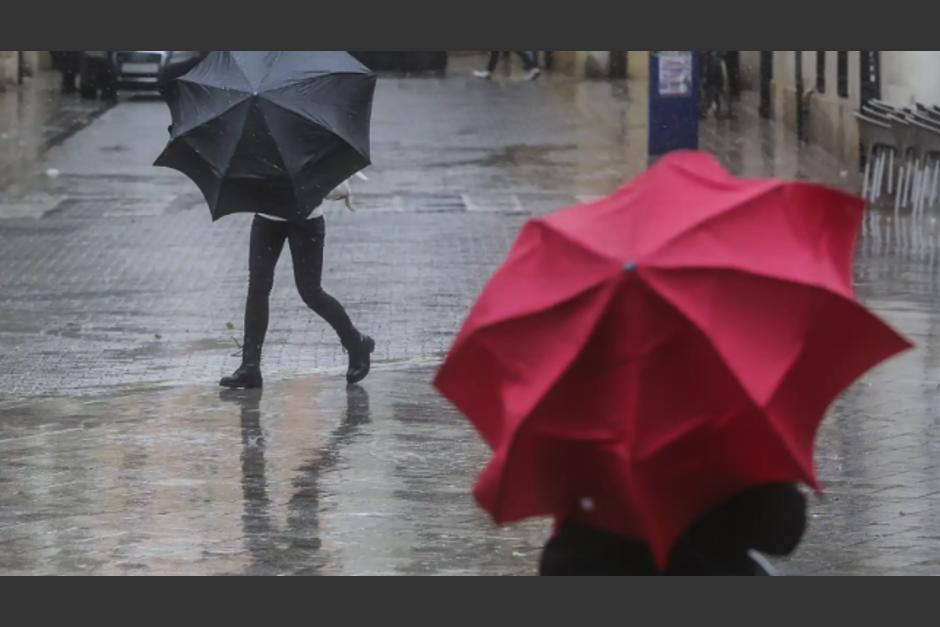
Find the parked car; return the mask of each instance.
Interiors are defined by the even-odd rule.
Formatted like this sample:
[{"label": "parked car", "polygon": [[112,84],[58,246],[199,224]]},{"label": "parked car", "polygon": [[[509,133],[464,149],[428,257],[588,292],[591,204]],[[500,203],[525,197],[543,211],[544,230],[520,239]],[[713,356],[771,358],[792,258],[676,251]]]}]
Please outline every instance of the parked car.
[{"label": "parked car", "polygon": [[163,84],[186,73],[207,55],[207,51],[83,51],[80,72],[80,93],[83,98],[94,99],[100,93],[103,98],[114,98],[119,90],[139,90],[158,91]]}]

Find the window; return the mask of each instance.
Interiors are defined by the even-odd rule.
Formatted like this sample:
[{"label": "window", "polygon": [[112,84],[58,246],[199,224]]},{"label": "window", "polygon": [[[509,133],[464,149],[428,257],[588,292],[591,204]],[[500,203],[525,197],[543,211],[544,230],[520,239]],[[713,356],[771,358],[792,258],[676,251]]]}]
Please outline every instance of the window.
[{"label": "window", "polygon": [[837,65],[838,95],[843,98],[847,98],[849,96],[848,73],[848,51],[837,51]]},{"label": "window", "polygon": [[826,51],[816,51],[816,91],[821,94],[825,93],[826,87],[826,78],[825,74],[826,70]]}]

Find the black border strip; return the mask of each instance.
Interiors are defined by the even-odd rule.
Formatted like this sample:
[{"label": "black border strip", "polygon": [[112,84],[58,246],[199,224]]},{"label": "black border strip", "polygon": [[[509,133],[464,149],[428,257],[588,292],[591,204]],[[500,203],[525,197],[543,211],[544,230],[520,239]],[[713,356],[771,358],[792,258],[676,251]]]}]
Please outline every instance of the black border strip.
[{"label": "black border strip", "polygon": [[664,47],[758,49],[841,49],[872,48],[936,48],[939,41],[932,5],[896,0],[888,5],[797,0],[775,3],[752,0],[678,0],[648,3],[583,0],[576,2],[508,2],[441,0],[368,0],[360,2],[212,0],[166,0],[153,4],[112,0],[55,0],[51,2],[15,2],[0,17],[0,39],[6,49],[138,48],[150,45],[186,49],[262,49],[477,50],[512,47],[530,49],[656,49]]}]

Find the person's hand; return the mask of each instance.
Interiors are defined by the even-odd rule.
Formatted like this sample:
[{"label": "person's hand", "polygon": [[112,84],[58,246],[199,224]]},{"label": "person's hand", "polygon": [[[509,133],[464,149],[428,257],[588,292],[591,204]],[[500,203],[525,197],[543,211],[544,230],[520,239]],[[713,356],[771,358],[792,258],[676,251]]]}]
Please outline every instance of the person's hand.
[{"label": "person's hand", "polygon": [[[347,208],[351,211],[355,211],[355,210],[352,204],[352,192],[350,182],[352,177],[350,177],[327,194],[326,198],[327,200],[336,201],[343,200]],[[362,180],[366,181],[369,179],[359,171],[354,175]]]},{"label": "person's hand", "polygon": [[354,211],[351,202],[352,191],[348,179],[342,183],[327,194],[326,198],[327,200],[336,201],[343,200],[348,210]]}]

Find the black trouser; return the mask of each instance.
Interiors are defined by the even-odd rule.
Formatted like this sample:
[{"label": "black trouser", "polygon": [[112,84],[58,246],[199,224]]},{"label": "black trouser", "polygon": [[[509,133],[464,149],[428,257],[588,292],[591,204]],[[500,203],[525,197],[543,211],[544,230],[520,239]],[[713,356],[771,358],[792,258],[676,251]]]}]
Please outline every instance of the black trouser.
[{"label": "black trouser", "polygon": [[[522,59],[524,68],[527,71],[536,67],[536,63],[532,55],[524,51],[513,51]],[[487,68],[488,72],[493,72],[498,64],[499,58],[502,51],[491,51]]]},{"label": "black trouser", "polygon": [[322,289],[321,283],[325,229],[325,222],[322,216],[302,223],[280,222],[256,216],[252,224],[250,242],[249,285],[245,317],[245,331],[243,351],[244,363],[260,364],[261,351],[268,325],[269,313],[269,296],[273,285],[274,271],[285,242],[289,242],[293,264],[295,281],[299,293],[306,305],[328,322],[336,332],[345,347],[353,346],[358,338],[358,333],[341,304]]},{"label": "black trouser", "polygon": [[728,89],[729,95],[733,98],[738,98],[740,95],[740,53],[737,51],[730,51],[725,53],[724,57],[726,65],[728,77]]}]

